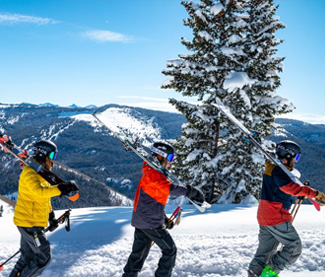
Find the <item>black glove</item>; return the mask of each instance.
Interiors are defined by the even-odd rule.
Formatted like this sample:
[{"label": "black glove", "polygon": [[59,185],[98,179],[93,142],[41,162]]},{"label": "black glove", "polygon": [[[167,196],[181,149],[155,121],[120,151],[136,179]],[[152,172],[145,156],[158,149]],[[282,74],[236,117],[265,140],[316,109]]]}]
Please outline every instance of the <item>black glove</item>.
[{"label": "black glove", "polygon": [[188,192],[186,196],[187,197],[192,200],[202,203],[206,200],[205,199],[203,192],[199,189],[194,187],[195,186],[187,185]]},{"label": "black glove", "polygon": [[67,181],[69,182],[64,182],[59,184],[58,187],[58,188],[61,192],[61,195],[66,195],[73,191],[78,191],[79,189],[77,185],[74,181]]},{"label": "black glove", "polygon": [[166,228],[167,229],[171,230],[174,226],[174,222],[172,220],[171,223],[166,215],[165,214],[165,219],[164,223]]},{"label": "black glove", "polygon": [[53,211],[50,213],[49,214],[49,223],[48,230],[51,232],[55,230],[58,226],[59,225],[56,218],[55,219],[55,215]]}]

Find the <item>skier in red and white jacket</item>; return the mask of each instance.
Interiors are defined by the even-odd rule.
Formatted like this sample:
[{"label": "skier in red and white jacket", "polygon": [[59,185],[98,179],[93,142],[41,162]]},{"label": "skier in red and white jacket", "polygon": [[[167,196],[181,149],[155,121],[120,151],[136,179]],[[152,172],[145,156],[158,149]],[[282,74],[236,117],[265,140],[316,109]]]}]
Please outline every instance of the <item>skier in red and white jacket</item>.
[{"label": "skier in red and white jacket", "polygon": [[[134,240],[132,251],[124,268],[124,272],[123,277],[130,277],[137,276],[141,270],[148,255],[153,241],[162,249],[162,256],[159,261],[157,269],[155,273],[155,277],[166,277],[171,276],[172,270],[175,264],[176,254],[177,250],[174,242],[167,229],[171,229],[174,225],[169,223],[165,214],[165,208],[169,195],[183,195],[189,198],[200,202],[204,202],[204,195],[202,191],[192,186],[185,187],[171,183],[163,174],[153,169],[144,162],[142,171],[143,175],[138,186],[135,197],[131,225],[135,227]],[[174,149],[168,144],[157,142],[151,148],[152,154],[156,156],[165,169],[169,168],[174,158]]]},{"label": "skier in red and white jacket", "polygon": [[[307,186],[302,186],[293,182],[289,177],[279,166],[266,162],[266,169],[263,176],[263,182],[262,186],[261,197],[258,208],[257,217],[260,227],[258,239],[259,239],[259,245],[255,255],[249,266],[248,277],[265,276],[278,276],[277,274],[284,269],[287,265],[292,264],[296,261],[301,253],[301,241],[297,232],[291,223],[292,217],[289,211],[293,201],[293,196],[303,196],[315,198],[322,202],[325,202],[325,197],[323,193]],[[277,158],[292,172],[295,163],[299,160],[301,153],[300,146],[292,141],[286,140],[277,144],[276,149]],[[279,243],[284,244],[283,251],[276,251]]]}]

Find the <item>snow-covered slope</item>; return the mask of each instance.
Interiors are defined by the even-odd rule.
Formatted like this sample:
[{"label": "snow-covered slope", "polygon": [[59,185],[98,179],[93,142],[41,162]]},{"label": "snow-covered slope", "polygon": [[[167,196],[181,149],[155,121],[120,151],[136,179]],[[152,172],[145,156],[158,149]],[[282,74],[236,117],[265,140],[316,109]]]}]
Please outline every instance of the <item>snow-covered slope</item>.
[{"label": "snow-covered slope", "polygon": [[[205,213],[199,213],[194,207],[185,205],[183,209],[183,217],[180,225],[170,231],[178,248],[178,253],[175,267],[172,276],[183,277],[216,277],[220,276],[235,277],[246,276],[246,269],[257,247],[258,226],[256,220],[257,205],[214,205]],[[55,232],[49,234],[49,239],[52,245],[53,258],[51,263],[42,276],[49,277],[58,276],[99,277],[104,276],[113,277],[122,276],[122,270],[130,253],[133,240],[133,228],[129,225],[132,212],[132,207],[103,207],[101,208],[86,208],[73,210],[71,218],[71,232],[67,233],[63,226]],[[303,253],[297,262],[280,275],[287,277],[325,277],[325,245],[324,241],[325,231],[325,222],[324,211],[318,212],[311,205],[303,205],[300,209],[294,224],[301,236],[303,243]],[[19,249],[19,234],[12,222],[12,211],[6,211],[4,217],[0,217],[0,263]],[[153,277],[160,255],[160,249],[154,245],[139,277]],[[7,277],[16,260],[16,258],[8,263],[0,274],[1,277]],[[167,214],[171,214],[176,206],[166,206]],[[56,211],[57,216],[64,211]]]},{"label": "snow-covered slope", "polygon": [[[118,133],[121,132],[132,137],[136,139],[140,138],[142,143],[143,143],[147,146],[154,141],[161,140],[161,128],[154,121],[155,117],[149,117],[131,108],[123,107],[110,107],[102,112],[100,117],[107,126],[113,131]],[[84,115],[77,115],[72,117],[73,118],[90,122],[91,125],[94,126],[94,117],[88,117]]]}]

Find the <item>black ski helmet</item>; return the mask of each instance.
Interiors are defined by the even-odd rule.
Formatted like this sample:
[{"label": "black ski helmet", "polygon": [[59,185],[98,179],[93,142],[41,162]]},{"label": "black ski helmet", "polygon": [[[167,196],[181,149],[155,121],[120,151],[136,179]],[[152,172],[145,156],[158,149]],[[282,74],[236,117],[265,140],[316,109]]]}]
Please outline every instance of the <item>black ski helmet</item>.
[{"label": "black ski helmet", "polygon": [[159,142],[157,142],[153,144],[150,149],[154,154],[162,156],[164,158],[165,158],[170,162],[172,162],[174,158],[174,148],[171,146],[165,143]]},{"label": "black ski helmet", "polygon": [[48,140],[43,140],[36,142],[33,147],[33,151],[34,151],[33,157],[38,160],[44,162],[46,157],[48,156],[50,159],[55,160],[58,152],[57,146],[52,142]]},{"label": "black ski helmet", "polygon": [[301,154],[301,150],[300,146],[296,143],[292,141],[288,140],[283,140],[285,141],[282,141],[276,145],[276,153],[279,159],[285,159],[289,161],[297,156],[299,157]]}]

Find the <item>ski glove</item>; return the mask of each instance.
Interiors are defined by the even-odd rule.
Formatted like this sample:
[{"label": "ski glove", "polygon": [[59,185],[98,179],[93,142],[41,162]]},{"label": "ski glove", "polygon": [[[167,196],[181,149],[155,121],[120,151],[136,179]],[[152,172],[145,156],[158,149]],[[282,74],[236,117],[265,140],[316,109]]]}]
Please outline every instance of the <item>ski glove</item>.
[{"label": "ski glove", "polygon": [[317,198],[315,199],[325,204],[325,196],[323,192],[317,191],[317,194],[315,198]]},{"label": "ski glove", "polygon": [[55,230],[58,226],[59,225],[56,218],[55,219],[55,215],[53,211],[50,213],[49,214],[49,223],[48,230],[51,232]]},{"label": "ski glove", "polygon": [[199,189],[194,187],[195,186],[187,185],[188,192],[186,196],[190,199],[198,202],[202,203],[206,200],[205,199],[203,192]]},{"label": "ski glove", "polygon": [[69,182],[64,182],[59,184],[58,187],[58,188],[61,192],[61,195],[66,195],[73,191],[78,191],[79,189],[77,185],[74,181],[67,181]]},{"label": "ski glove", "polygon": [[165,221],[164,219],[165,228],[171,230],[174,226],[174,222],[173,221],[169,221],[168,217],[165,215]]}]

